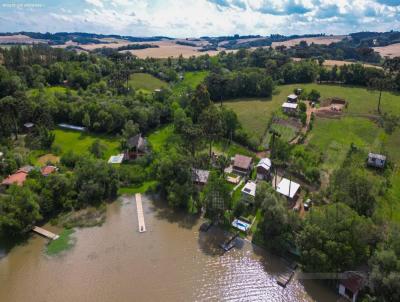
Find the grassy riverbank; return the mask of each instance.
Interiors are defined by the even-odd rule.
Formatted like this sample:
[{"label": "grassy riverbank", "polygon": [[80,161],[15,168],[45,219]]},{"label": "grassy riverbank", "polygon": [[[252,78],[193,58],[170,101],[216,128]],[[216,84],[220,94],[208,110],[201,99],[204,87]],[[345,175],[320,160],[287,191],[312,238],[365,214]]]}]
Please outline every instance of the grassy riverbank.
[{"label": "grassy riverbank", "polygon": [[74,241],[72,237],[73,232],[75,231],[72,229],[65,229],[59,234],[59,238],[50,242],[47,246],[46,251],[47,255],[52,256],[56,255],[73,247],[74,243]]}]

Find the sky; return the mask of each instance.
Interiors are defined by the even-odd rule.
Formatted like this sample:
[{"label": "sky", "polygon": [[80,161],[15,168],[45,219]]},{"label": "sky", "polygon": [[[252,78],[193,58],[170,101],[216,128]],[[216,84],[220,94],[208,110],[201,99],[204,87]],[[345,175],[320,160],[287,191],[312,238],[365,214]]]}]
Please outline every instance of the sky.
[{"label": "sky", "polygon": [[0,32],[34,31],[45,32],[75,31],[108,34],[115,34],[137,36],[151,36],[160,35],[174,37],[189,37],[257,34],[261,35],[278,34],[304,34],[309,33],[344,34],[360,31],[379,31],[400,30],[400,0],[67,0],[0,0]]}]

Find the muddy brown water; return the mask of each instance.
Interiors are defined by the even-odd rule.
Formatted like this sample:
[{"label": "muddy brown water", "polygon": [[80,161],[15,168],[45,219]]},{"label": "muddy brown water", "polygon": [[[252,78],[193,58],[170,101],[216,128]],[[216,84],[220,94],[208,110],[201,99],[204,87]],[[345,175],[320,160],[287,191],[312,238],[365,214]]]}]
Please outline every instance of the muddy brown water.
[{"label": "muddy brown water", "polygon": [[143,203],[147,232],[143,233],[138,232],[136,207],[133,198],[127,197],[108,206],[106,222],[100,227],[78,229],[75,233],[76,244],[72,249],[58,256],[50,257],[44,253],[47,240],[34,234],[27,243],[15,247],[0,259],[0,301],[59,302],[146,301],[321,301],[328,302],[337,300],[336,294],[330,289],[316,282],[293,280],[285,290],[276,284],[275,277],[286,267],[282,260],[245,241],[241,241],[239,247],[223,255],[218,245],[225,237],[222,231],[213,228],[207,233],[198,232],[201,221],[182,214],[175,214],[159,203],[144,197]]}]

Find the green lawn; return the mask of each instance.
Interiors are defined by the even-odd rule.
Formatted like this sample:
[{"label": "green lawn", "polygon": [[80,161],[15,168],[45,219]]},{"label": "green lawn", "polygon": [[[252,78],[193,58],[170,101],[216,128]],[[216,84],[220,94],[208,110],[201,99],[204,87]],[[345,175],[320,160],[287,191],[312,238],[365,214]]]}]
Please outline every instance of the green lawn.
[{"label": "green lawn", "polygon": [[187,88],[195,89],[200,83],[202,83],[209,72],[207,71],[198,71],[196,72],[188,72],[184,73],[184,79],[173,86],[173,89],[174,93],[180,94],[184,92]]},{"label": "green lawn", "polygon": [[69,130],[57,129],[52,132],[55,133],[55,140],[52,146],[56,146],[61,149],[61,153],[65,153],[71,151],[78,154],[89,154],[88,149],[97,138],[108,147],[105,153],[104,159],[108,159],[111,155],[115,155],[120,153],[119,149],[120,143],[118,139],[105,136],[106,135],[98,135],[82,132]]},{"label": "green lawn", "polygon": [[150,180],[152,181],[147,181],[140,185],[141,186],[123,187],[119,188],[118,193],[118,195],[129,194],[141,193],[143,194],[147,192],[148,190],[157,186],[158,182],[154,180]]},{"label": "green lawn", "polygon": [[75,230],[71,229],[64,229],[60,234],[58,239],[51,241],[47,246],[47,248],[46,253],[51,256],[55,255],[63,251],[65,251],[69,249],[74,245],[73,241],[71,237]]},{"label": "green lawn", "polygon": [[172,137],[174,132],[173,125],[169,125],[155,131],[149,135],[148,140],[152,148],[155,152],[159,152],[163,150],[166,145],[171,137]]},{"label": "green lawn", "polygon": [[316,118],[313,129],[309,135],[309,145],[323,153],[323,161],[322,168],[328,172],[340,167],[352,143],[359,147],[379,153],[382,149],[382,141],[381,139],[384,135],[384,131],[369,119],[357,117],[344,117],[341,119],[326,119]]},{"label": "green lawn", "polygon": [[168,83],[165,82],[149,74],[145,73],[136,73],[132,74],[128,85],[136,90],[143,90],[148,92],[152,92],[156,89],[164,88],[168,87]]},{"label": "green lawn", "polygon": [[[53,86],[51,87],[47,87],[43,88],[44,93],[46,97],[51,98],[53,98],[56,93],[61,94],[65,94],[68,90],[66,87],[58,86]],[[39,95],[39,89],[35,88],[36,89],[31,89],[27,91],[27,95],[30,96],[35,96]],[[69,91],[74,95],[77,95],[76,90],[70,89]]]},{"label": "green lawn", "polygon": [[[236,112],[242,125],[251,135],[260,140],[264,134],[269,120],[274,112],[280,110],[282,104],[286,99],[287,95],[293,92],[295,88],[300,87],[309,91],[316,88],[321,94],[322,99],[330,97],[340,97],[346,99],[349,103],[347,111],[350,114],[376,114],[376,110],[378,93],[370,91],[365,88],[334,85],[304,84],[296,84],[294,85],[286,85],[278,86],[278,92],[270,98],[247,98],[235,99],[224,102],[225,105]],[[400,114],[400,96],[384,91],[382,99],[381,108],[383,112],[388,112]]]}]

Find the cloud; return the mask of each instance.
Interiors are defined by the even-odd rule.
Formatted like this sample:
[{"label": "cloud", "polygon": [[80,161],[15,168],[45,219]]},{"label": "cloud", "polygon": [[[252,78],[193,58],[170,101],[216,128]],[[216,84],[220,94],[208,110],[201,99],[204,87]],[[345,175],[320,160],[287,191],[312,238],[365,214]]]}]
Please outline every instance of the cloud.
[{"label": "cloud", "polygon": [[84,1],[91,5],[98,7],[102,7],[100,8],[104,7],[104,5],[102,1],[103,0],[86,0]]},{"label": "cloud", "polygon": [[321,33],[336,34],[367,30],[376,31],[383,31],[400,28],[400,1],[382,0],[87,0],[83,1],[79,0],[58,1],[42,0],[47,5],[40,9],[30,10],[6,8],[0,10],[0,25],[1,31],[23,31],[79,31],[140,36],[162,35],[176,37],[196,37],[206,35],[213,36],[239,34],[255,34],[266,35],[274,33],[287,34]]}]

